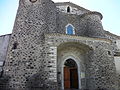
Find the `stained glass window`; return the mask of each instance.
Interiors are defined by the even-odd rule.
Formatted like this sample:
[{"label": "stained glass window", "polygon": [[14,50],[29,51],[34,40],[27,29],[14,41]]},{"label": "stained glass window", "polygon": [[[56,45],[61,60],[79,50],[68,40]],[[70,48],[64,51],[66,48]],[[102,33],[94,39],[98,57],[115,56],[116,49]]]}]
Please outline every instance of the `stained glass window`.
[{"label": "stained glass window", "polygon": [[67,28],[67,34],[71,35],[74,34],[73,27],[72,25],[68,25]]}]

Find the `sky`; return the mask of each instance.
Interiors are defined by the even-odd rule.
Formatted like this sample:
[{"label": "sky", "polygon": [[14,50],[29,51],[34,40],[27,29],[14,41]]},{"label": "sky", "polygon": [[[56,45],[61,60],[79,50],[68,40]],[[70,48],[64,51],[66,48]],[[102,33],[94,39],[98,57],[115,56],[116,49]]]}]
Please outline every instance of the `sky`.
[{"label": "sky", "polygon": [[[103,17],[102,22],[104,29],[110,32],[120,36],[120,21],[119,23],[120,19],[120,0],[52,0],[55,2],[71,2],[76,4],[80,6],[90,10],[93,11],[97,11],[101,13],[102,13]],[[0,0],[0,35],[8,34],[12,33],[12,31],[14,24],[15,19],[18,7],[19,0]]]}]

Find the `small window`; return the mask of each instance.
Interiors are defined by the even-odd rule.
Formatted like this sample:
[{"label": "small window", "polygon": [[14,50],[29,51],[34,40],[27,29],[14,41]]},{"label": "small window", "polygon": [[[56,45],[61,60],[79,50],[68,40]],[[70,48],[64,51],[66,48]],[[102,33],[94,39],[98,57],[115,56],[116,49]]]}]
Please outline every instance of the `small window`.
[{"label": "small window", "polygon": [[70,11],[70,7],[68,5],[67,10],[68,14]]},{"label": "small window", "polygon": [[17,49],[18,43],[16,41],[13,45],[12,49]]},{"label": "small window", "polygon": [[112,55],[110,50],[109,52],[108,50],[108,55]]},{"label": "small window", "polygon": [[66,28],[66,34],[73,35],[74,33],[74,29],[72,25],[68,25]]}]

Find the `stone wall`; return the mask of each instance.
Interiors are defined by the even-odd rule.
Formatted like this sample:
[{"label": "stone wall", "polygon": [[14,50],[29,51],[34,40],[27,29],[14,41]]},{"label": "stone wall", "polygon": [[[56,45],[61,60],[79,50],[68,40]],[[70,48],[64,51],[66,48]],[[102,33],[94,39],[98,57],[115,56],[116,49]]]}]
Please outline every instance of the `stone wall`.
[{"label": "stone wall", "polygon": [[[51,35],[46,35],[47,44],[46,45],[54,47],[57,47],[58,53],[57,65],[59,68],[57,69],[58,73],[57,75],[58,81],[58,86],[61,88],[59,89],[63,88],[62,85],[61,80],[62,82],[62,73],[60,70],[62,64],[61,64],[60,60],[64,60],[64,56],[71,55],[76,57],[78,56],[76,55],[81,53],[83,55],[77,55],[80,57],[80,61],[78,58],[78,63],[80,63],[81,68],[80,70],[84,73],[85,71],[85,77],[83,78],[81,78],[81,87],[82,89],[86,89],[93,90],[98,89],[115,90],[117,89],[116,75],[116,71],[114,61],[112,49],[111,45],[111,41],[106,41],[106,39],[89,38],[77,36],[62,35],[58,34],[53,34]],[[83,50],[81,51],[83,52],[79,51],[80,52],[75,54],[74,55],[74,51],[78,52],[75,50],[71,51],[73,52],[73,53],[67,52],[73,48],[75,49],[77,46],[77,50],[81,49],[79,50]],[[65,51],[63,50],[63,52],[61,50],[65,48]],[[61,47],[61,44],[63,48],[59,48]],[[67,46],[67,47],[64,46],[68,45]],[[66,49],[69,48],[69,50]],[[65,55],[64,52],[65,52],[66,52]],[[109,53],[110,51],[110,55]],[[53,65],[52,67],[54,67]],[[60,54],[61,53],[63,54]],[[80,75],[81,77],[81,74]]]},{"label": "stone wall", "polygon": [[118,86],[119,89],[117,90],[120,90],[120,68],[119,70],[120,66],[119,68],[120,64],[120,43],[119,45],[120,41],[120,36],[118,36],[107,31],[105,31],[106,35],[106,37],[112,41],[112,45],[111,43],[113,49],[114,57],[114,58],[116,69],[117,76]]},{"label": "stone wall", "polygon": [[97,12],[89,12],[85,14],[84,14],[81,16],[80,17],[79,22],[80,20],[80,24],[79,28],[80,26],[79,35],[89,37],[94,37],[105,38],[106,36],[105,37],[105,32],[104,32],[101,20],[102,18],[101,14]]},{"label": "stone wall", "polygon": [[7,88],[15,90],[33,90],[33,89],[37,90],[37,89],[41,90],[45,89],[45,90],[49,89],[56,90],[57,84],[56,86],[56,81],[53,81],[49,80],[49,71],[46,71],[46,67],[48,67],[48,65],[44,62],[47,62],[46,57],[45,59],[46,53],[47,46],[46,48],[44,44],[45,42],[44,33],[50,33],[48,32],[54,33],[56,29],[56,8],[54,3],[50,0],[38,0],[35,2],[31,2],[28,0],[20,0],[19,6],[16,18],[15,23],[11,37],[9,46],[8,51],[7,58],[4,69],[5,72],[4,75],[8,76],[10,80],[9,81],[6,85],[7,85]]},{"label": "stone wall", "polygon": [[[5,63],[7,53],[9,42],[9,41],[11,34],[7,34],[9,35],[4,35],[0,36],[0,90],[2,90],[6,88],[6,82],[7,82],[9,77],[7,77],[4,75],[3,74],[4,72],[3,67]],[[5,78],[6,78],[6,79],[5,80]]]},{"label": "stone wall", "polygon": [[9,41],[11,34],[7,34],[9,35],[4,35],[0,36],[0,63],[2,60],[2,62],[6,60],[6,56],[9,43]]},{"label": "stone wall", "polygon": [[[89,10],[83,8],[70,2],[65,2],[61,3],[55,3],[58,11],[61,12],[67,13],[68,14],[72,14],[79,15],[89,12]],[[70,12],[67,12],[67,7],[70,7]]]},{"label": "stone wall", "polygon": [[120,49],[120,39],[118,39],[117,41],[116,39],[116,44],[118,49]]},{"label": "stone wall", "polygon": [[117,74],[120,74],[120,57],[114,57],[115,61],[115,63]]},{"label": "stone wall", "polygon": [[[85,75],[79,82],[80,85],[79,88],[92,90],[100,88],[105,88],[108,90],[115,90],[117,85],[116,84],[116,74],[113,54],[112,50],[111,41],[106,39],[101,39],[105,37],[102,25],[100,20],[102,19],[102,15],[97,12],[92,12],[86,13],[82,15],[77,15],[69,14],[57,11],[55,4],[50,0],[20,0],[19,6],[16,18],[15,23],[11,37],[8,50],[7,57],[4,69],[4,75],[10,77],[6,85],[7,88],[13,90],[55,90],[63,88],[61,81],[61,75],[58,75],[58,71],[62,73],[57,66],[61,68],[60,60],[65,57],[61,57],[62,53],[64,53],[64,50],[59,50],[65,48],[67,53],[65,55],[73,50],[73,55],[79,58],[77,62],[81,64],[80,69]],[[65,26],[70,23],[75,27],[75,35],[66,35],[66,30]],[[60,46],[63,44],[67,45],[68,42],[68,48],[62,47]],[[54,33],[52,36],[48,34]],[[97,37],[95,38],[89,38],[91,37]],[[78,75],[82,77],[82,74]]]},{"label": "stone wall", "polygon": [[105,33],[103,29],[102,22],[101,24],[101,19],[102,17],[100,13],[96,12],[87,13],[79,15],[73,14],[69,14],[61,12],[58,12],[57,17],[57,26],[58,30],[56,31],[57,33],[66,34],[66,27],[68,24],[72,24],[75,29],[75,35],[79,36],[92,37],[106,38]]}]

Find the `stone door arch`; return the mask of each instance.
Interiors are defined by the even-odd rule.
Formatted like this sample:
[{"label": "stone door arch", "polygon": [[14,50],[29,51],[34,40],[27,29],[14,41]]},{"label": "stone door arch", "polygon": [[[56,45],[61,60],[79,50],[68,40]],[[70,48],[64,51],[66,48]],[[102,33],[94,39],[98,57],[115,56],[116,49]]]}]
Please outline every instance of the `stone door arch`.
[{"label": "stone door arch", "polygon": [[[62,89],[65,90],[63,89],[71,89],[72,88],[77,89],[81,89],[81,81],[80,72],[81,74],[80,69],[80,65],[77,59],[78,58],[76,58],[73,56],[67,56],[69,57],[65,57],[62,63],[62,69],[61,67],[62,71],[61,69],[62,75],[62,82],[61,80],[62,85]],[[66,84],[70,84],[71,85],[67,88],[66,88],[65,83],[65,65],[66,61],[69,61],[67,60],[71,60],[76,64],[75,67],[71,67],[71,69],[77,70],[76,75],[77,73],[76,77],[77,75],[76,79],[77,77],[77,81],[76,85],[77,83],[76,87],[75,87],[69,83],[74,83],[74,81],[71,81]],[[69,75],[69,79],[72,79],[74,77],[70,77]],[[70,71],[68,72],[71,73]],[[70,68],[68,69],[70,70]]]}]

